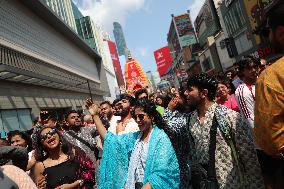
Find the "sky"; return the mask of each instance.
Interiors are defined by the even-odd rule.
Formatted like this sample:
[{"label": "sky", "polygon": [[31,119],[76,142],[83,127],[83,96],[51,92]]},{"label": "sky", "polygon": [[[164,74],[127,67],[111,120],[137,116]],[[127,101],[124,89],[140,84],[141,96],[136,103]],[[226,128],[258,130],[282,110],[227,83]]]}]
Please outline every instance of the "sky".
[{"label": "sky", "polygon": [[[127,45],[131,52],[132,56],[140,62],[145,72],[150,71],[156,71],[157,68],[153,53],[154,51],[167,45],[167,33],[168,33],[171,21],[171,14],[178,15],[185,13],[189,9],[193,21],[194,21],[205,0],[73,0],[80,10],[85,16],[90,16],[95,22],[99,24],[110,34],[113,41],[114,41],[113,32],[113,22],[117,21],[121,24],[123,29],[125,38]],[[125,64],[125,59],[122,55],[120,59],[122,70],[124,70]]]}]

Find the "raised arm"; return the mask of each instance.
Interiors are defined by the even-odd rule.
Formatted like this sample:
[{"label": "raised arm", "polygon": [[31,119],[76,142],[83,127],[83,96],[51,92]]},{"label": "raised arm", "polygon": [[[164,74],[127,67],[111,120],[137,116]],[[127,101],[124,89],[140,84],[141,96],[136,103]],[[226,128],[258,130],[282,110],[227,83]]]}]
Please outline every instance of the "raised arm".
[{"label": "raised arm", "polygon": [[100,119],[98,113],[98,109],[97,105],[95,105],[89,98],[86,102],[86,107],[89,111],[90,113],[93,117],[93,119],[95,123],[97,129],[100,135],[103,140],[105,139],[106,132],[106,128],[105,128]]}]

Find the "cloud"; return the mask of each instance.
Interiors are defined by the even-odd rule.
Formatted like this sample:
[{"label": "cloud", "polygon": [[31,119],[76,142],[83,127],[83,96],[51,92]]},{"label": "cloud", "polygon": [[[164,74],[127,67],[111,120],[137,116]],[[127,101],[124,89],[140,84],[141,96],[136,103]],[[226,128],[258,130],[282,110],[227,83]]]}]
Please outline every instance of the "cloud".
[{"label": "cloud", "polygon": [[112,33],[113,26],[113,22],[116,21],[120,23],[123,27],[125,25],[127,17],[133,12],[134,12],[143,8],[145,1],[146,0],[73,0],[83,14],[84,15],[89,16],[97,23],[103,26],[104,29],[110,33]]},{"label": "cloud", "polygon": [[136,56],[147,57],[149,54],[149,48],[145,47],[138,47],[136,48],[135,48],[134,52],[134,56]]},{"label": "cloud", "polygon": [[189,6],[190,13],[192,20],[192,22],[194,22],[199,12],[205,1],[206,0],[193,0],[193,3],[190,5]]}]

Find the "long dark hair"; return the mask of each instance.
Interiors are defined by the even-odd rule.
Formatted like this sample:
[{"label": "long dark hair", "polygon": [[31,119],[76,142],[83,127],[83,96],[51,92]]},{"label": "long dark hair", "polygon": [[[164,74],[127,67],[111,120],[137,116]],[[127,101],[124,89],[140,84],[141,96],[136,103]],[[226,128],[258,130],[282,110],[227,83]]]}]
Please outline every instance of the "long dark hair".
[{"label": "long dark hair", "polygon": [[[166,123],[164,121],[161,115],[156,109],[156,105],[147,99],[146,98],[142,98],[142,99],[137,100],[135,105],[134,108],[141,108],[144,112],[148,114],[149,117],[153,119],[153,124],[155,124],[158,128],[163,129]],[[133,113],[134,115],[134,112]]]},{"label": "long dark hair", "polygon": [[42,126],[36,129],[38,130],[33,134],[33,146],[35,150],[35,159],[38,161],[43,161],[48,158],[49,155],[47,150],[46,150],[42,144],[41,139],[41,133],[44,129],[48,128],[55,129],[57,134],[59,135],[60,144],[62,149],[63,153],[67,155],[69,159],[74,159],[74,156],[73,147],[68,141],[64,139],[61,134],[57,129],[47,126]]}]

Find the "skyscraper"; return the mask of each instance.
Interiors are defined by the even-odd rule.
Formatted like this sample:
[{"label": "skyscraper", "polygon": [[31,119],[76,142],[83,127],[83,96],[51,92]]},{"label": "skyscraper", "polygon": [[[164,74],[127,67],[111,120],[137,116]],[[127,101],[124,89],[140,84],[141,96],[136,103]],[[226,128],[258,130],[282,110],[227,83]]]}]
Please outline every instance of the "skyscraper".
[{"label": "skyscraper", "polygon": [[116,44],[118,51],[119,56],[124,55],[126,59],[127,58],[129,53],[128,54],[128,49],[126,43],[123,32],[121,25],[117,22],[114,22],[113,25],[114,27],[113,32]]},{"label": "skyscraper", "polygon": [[40,0],[43,2],[55,12],[64,22],[76,32],[77,32],[77,30],[74,16],[72,6],[72,0]]}]

